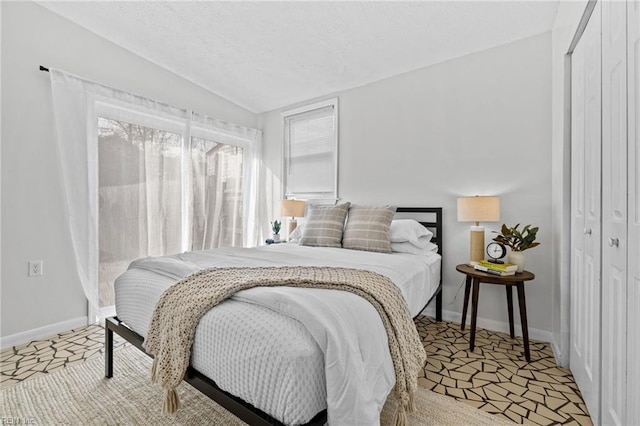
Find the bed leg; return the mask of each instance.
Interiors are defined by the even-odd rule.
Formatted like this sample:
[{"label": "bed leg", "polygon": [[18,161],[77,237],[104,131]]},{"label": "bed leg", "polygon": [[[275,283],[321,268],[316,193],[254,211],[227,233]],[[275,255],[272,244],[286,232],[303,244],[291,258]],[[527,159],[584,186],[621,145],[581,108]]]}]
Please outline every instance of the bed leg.
[{"label": "bed leg", "polygon": [[443,303],[442,296],[442,289],[440,289],[436,296],[436,321],[441,322],[442,320],[442,301]]},{"label": "bed leg", "polygon": [[113,374],[113,330],[109,326],[109,320],[108,317],[105,321],[105,378],[112,378]]}]

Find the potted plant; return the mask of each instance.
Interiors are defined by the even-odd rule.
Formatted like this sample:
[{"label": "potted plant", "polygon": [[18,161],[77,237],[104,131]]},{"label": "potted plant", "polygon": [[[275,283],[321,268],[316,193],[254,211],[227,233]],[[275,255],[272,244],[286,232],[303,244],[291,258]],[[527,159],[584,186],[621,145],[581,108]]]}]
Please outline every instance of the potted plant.
[{"label": "potted plant", "polygon": [[493,240],[511,248],[511,251],[508,256],[508,262],[518,265],[517,272],[522,272],[524,269],[524,255],[522,252],[528,249],[538,246],[540,243],[535,241],[539,227],[532,227],[532,225],[526,225],[521,231],[517,228],[521,225],[518,224],[513,227],[507,227],[504,223],[501,228],[501,232]]},{"label": "potted plant", "polygon": [[280,241],[280,237],[279,232],[281,228],[281,222],[277,220],[275,220],[271,222],[271,223],[273,234],[272,239],[273,237],[274,242],[278,242]]}]

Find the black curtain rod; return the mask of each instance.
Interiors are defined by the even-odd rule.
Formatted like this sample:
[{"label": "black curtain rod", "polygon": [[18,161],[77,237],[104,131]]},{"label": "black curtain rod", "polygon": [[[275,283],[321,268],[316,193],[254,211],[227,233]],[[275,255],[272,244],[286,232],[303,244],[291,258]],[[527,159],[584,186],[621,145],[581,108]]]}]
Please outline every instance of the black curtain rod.
[{"label": "black curtain rod", "polygon": [[39,68],[40,72],[41,71],[49,72],[49,68],[43,67],[45,66],[40,65]]}]

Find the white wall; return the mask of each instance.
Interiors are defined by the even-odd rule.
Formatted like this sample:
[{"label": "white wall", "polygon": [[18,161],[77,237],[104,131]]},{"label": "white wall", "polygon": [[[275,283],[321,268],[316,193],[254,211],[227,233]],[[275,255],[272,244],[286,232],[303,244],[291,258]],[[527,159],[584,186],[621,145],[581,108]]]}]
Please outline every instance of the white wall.
[{"label": "white wall", "polygon": [[[56,162],[56,148],[49,75],[38,70],[39,65],[54,67],[115,87],[243,125],[255,127],[257,118],[254,114],[211,93],[103,39],[34,3],[28,2],[2,2],[1,50],[2,58],[2,207],[1,336],[10,339],[35,329],[54,331],[56,324],[69,325],[87,315],[85,299],[73,267],[70,240],[64,225],[65,212],[59,166]],[[43,277],[27,278],[28,260],[44,260]]]},{"label": "white wall", "polygon": [[[536,280],[526,285],[529,324],[536,336],[550,339],[552,327],[552,303],[553,275],[551,204],[551,32],[339,93],[339,198],[356,203],[382,204],[387,203],[403,206],[444,206],[444,307],[459,322],[464,291],[455,296],[464,277],[455,271],[455,265],[469,260],[469,224],[456,221],[456,197],[472,195],[500,195],[502,205],[502,221],[512,225],[518,223],[540,225],[538,238],[542,245],[527,252],[527,268],[536,274]],[[282,196],[279,179],[282,159],[281,111],[272,111],[259,116],[259,125],[264,131],[264,164],[269,185],[265,210],[268,217],[274,218],[276,201]],[[503,287],[483,285],[480,294],[479,316],[485,319],[479,323],[490,327],[503,326],[507,321],[506,295]],[[488,230],[498,230],[500,224],[485,224]]]},{"label": "white wall", "polygon": [[[2,163],[2,122],[2,104],[0,101],[0,175],[1,177],[2,169],[1,165]],[[2,186],[0,183],[0,238],[3,234],[2,233]],[[0,99],[2,94],[2,57],[0,53]],[[2,274],[2,245],[0,242],[0,278]],[[0,3],[0,26],[2,21],[2,3]],[[2,289],[0,284],[0,305],[2,300]],[[2,44],[2,33],[0,28],[0,48]],[[0,330],[2,323],[0,317]],[[0,283],[1,285],[1,277],[0,279]],[[0,240],[1,243],[1,237]]]},{"label": "white wall", "polygon": [[570,115],[565,100],[565,92],[571,88],[565,81],[565,73],[567,66],[565,57],[588,1],[576,1],[574,2],[560,2],[552,33],[552,207],[552,219],[553,239],[552,244],[554,263],[552,279],[552,307],[554,351],[561,366],[569,367],[570,275],[570,151],[569,131],[570,127]]}]

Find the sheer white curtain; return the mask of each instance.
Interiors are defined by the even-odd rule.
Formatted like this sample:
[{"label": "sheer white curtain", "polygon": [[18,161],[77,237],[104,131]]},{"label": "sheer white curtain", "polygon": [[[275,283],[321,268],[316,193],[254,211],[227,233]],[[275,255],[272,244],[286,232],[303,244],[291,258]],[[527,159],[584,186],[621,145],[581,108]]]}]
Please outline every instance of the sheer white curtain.
[{"label": "sheer white curtain", "polygon": [[[202,237],[198,227],[193,226],[197,220],[194,200],[200,184],[209,196],[225,196],[214,193],[222,179],[207,188],[201,182],[208,169],[193,158],[199,150],[211,157],[209,165],[230,169],[242,167],[242,179],[226,186],[232,211],[243,212],[239,220],[242,233],[232,232],[231,240],[234,245],[239,237],[245,246],[256,246],[258,237],[257,201],[258,193],[258,173],[261,132],[221,121],[82,79],[56,69],[50,69],[57,137],[70,232],[77,273],[90,306],[90,316],[104,316],[112,313],[100,311],[99,275],[109,276],[110,263],[117,264],[114,270],[134,259],[124,259],[122,253],[137,245],[138,251],[129,252],[129,256],[163,254],[192,248],[192,242],[209,240],[203,247],[222,244],[213,240],[213,233]],[[210,229],[221,226],[210,215],[205,218]],[[108,153],[116,156],[103,163],[98,159]],[[201,204],[210,210],[217,208],[210,200]],[[177,203],[167,203],[167,197],[174,199],[177,195],[182,200]],[[110,151],[114,146],[126,147],[117,154]],[[220,148],[209,153],[214,144]],[[105,131],[110,125],[113,132]]]},{"label": "sheer white curtain", "polygon": [[[116,277],[125,271],[133,258],[182,252],[182,134],[184,126],[173,131],[162,128],[161,123],[148,127],[113,118],[118,116],[118,110],[101,105],[96,111],[98,118],[98,168],[99,206],[98,210],[99,236],[99,307],[114,305],[113,283]],[[135,114],[129,114],[129,121],[136,121]]]},{"label": "sheer white curtain", "polygon": [[[211,198],[206,199],[207,194],[211,197],[214,186],[221,189],[224,193],[216,193],[218,197],[225,197],[220,208],[233,209],[241,213],[242,239],[237,236],[224,235],[224,228],[229,229],[228,225],[215,224],[221,229],[216,231],[209,225],[207,238],[200,240],[196,228],[193,234],[194,249],[206,249],[220,246],[222,242],[232,239],[234,243],[225,245],[243,245],[247,247],[257,246],[259,237],[258,202],[259,192],[258,182],[262,134],[260,130],[240,126],[195,113],[192,116],[190,132],[191,136],[192,174],[194,193],[193,205],[198,204],[201,214],[213,205]],[[225,182],[225,178],[233,168],[240,168],[242,172],[242,189],[238,189],[239,180]],[[208,173],[217,167],[215,183],[204,168],[203,158],[205,150],[208,154]],[[218,213],[223,217],[231,217],[228,211]],[[243,203],[237,203],[240,194]],[[197,196],[204,197],[199,200]]]},{"label": "sheer white curtain", "polygon": [[243,246],[244,229],[242,225],[243,211],[243,148],[236,146],[223,144],[200,138],[192,138],[191,143],[192,197],[190,206],[193,210],[192,216],[192,250],[202,250],[225,246]]}]

